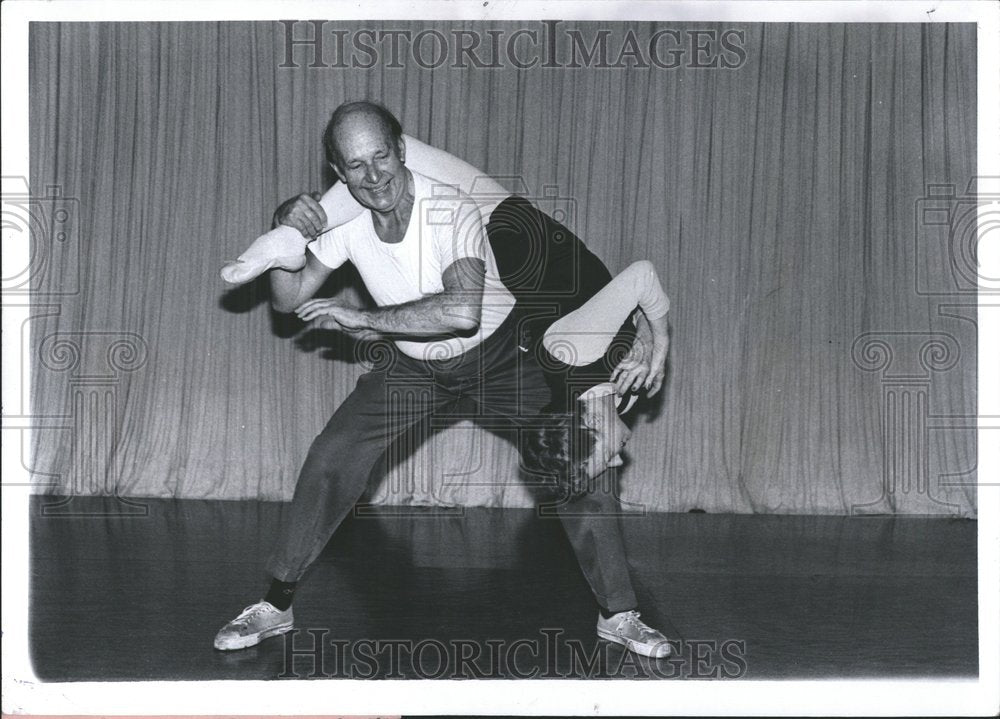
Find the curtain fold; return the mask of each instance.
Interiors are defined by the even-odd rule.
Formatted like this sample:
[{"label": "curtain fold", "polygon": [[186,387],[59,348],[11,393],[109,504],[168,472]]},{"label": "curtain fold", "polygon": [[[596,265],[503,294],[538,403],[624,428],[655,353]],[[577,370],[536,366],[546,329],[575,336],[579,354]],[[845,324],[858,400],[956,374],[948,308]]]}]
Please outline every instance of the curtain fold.
[{"label": "curtain fold", "polygon": [[[955,419],[976,414],[976,331],[974,306],[975,296],[923,292],[920,277],[944,277],[956,271],[947,246],[924,249],[920,210],[929,185],[949,186],[960,196],[975,175],[976,42],[975,25],[907,25],[564,23],[562,28],[610,28],[609,47],[620,47],[627,30],[644,40],[663,28],[742,30],[747,60],[738,68],[423,68],[404,55],[398,68],[281,67],[287,53],[280,23],[33,23],[30,32],[31,191],[37,198],[56,185],[71,216],[60,241],[51,222],[34,233],[34,250],[50,259],[31,279],[40,309],[31,322],[33,412],[60,420],[34,432],[31,465],[43,492],[222,499],[288,499],[309,444],[364,371],[355,348],[333,336],[325,348],[309,350],[296,341],[296,323],[269,310],[265,282],[228,291],[217,271],[268,225],[274,206],[289,196],[329,185],[320,138],[329,113],[344,100],[372,97],[396,112],[408,133],[462,157],[564,218],[614,272],[641,258],[653,261],[672,301],[670,370],[663,397],[641,406],[622,482],[623,498],[652,510],[734,512],[975,514],[975,430]],[[412,458],[372,485],[371,501],[395,504],[532,506],[532,498],[517,478],[516,454],[506,441],[463,422],[420,444]],[[371,29],[487,30],[479,23],[365,23]],[[347,269],[327,289],[357,300],[365,295]],[[66,244],[78,251],[77,263],[56,262]],[[491,23],[488,28],[515,32],[519,23]],[[361,26],[328,22],[327,29],[357,30]]]}]

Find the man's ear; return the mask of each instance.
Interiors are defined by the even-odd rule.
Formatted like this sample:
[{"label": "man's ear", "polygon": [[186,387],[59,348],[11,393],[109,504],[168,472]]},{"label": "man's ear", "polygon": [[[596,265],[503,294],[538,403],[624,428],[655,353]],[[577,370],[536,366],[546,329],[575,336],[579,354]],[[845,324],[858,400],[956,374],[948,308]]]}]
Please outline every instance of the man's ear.
[{"label": "man's ear", "polygon": [[346,176],[341,170],[336,162],[328,162],[329,165],[333,170],[336,176],[342,183],[346,184]]},{"label": "man's ear", "polygon": [[397,150],[399,159],[401,163],[405,164],[406,150],[406,146],[404,138],[400,136],[397,142]]}]

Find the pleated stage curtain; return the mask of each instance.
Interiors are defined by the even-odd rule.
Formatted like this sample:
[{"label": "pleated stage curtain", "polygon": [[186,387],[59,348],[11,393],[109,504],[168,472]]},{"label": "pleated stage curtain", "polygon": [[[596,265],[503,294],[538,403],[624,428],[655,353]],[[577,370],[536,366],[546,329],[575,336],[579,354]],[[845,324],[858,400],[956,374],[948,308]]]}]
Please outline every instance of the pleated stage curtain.
[{"label": "pleated stage curtain", "polygon": [[[332,109],[347,99],[376,98],[398,113],[406,132],[451,152],[567,214],[567,222],[615,272],[639,258],[653,261],[672,301],[670,371],[663,397],[641,407],[621,484],[624,499],[653,510],[758,513],[907,513],[975,516],[976,298],[954,287],[970,281],[944,236],[920,219],[929,191],[962,196],[975,174],[976,39],[973,25],[602,24],[615,48],[629,29],[643,42],[664,27],[744,31],[745,62],[737,69],[671,68],[425,68],[404,53],[398,67],[349,68],[309,67],[309,56],[297,48],[298,67],[286,67],[285,27],[265,23],[33,24],[31,31],[31,191],[68,211],[35,232],[35,252],[49,258],[33,277],[37,305],[31,323],[33,412],[47,418],[33,436],[31,466],[40,492],[222,499],[288,499],[309,444],[364,370],[346,343],[309,351],[293,339],[298,326],[268,309],[264,282],[229,291],[217,271],[265,229],[279,200],[329,184],[319,138]],[[463,422],[420,444],[409,459],[372,484],[370,501],[395,504],[529,506],[533,500],[518,479],[514,449],[504,440]],[[485,30],[476,23],[365,23],[371,29]],[[332,290],[360,297],[355,274],[344,270]],[[490,23],[509,34],[525,24]]]}]

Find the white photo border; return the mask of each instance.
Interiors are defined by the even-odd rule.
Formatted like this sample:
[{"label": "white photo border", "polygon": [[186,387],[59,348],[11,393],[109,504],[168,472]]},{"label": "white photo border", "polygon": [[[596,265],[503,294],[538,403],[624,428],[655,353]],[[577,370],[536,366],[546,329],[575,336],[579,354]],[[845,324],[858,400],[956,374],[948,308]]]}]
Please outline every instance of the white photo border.
[{"label": "white photo border", "polygon": [[[979,295],[979,426],[978,443],[979,679],[664,682],[556,680],[518,682],[514,691],[510,680],[444,680],[269,682],[260,681],[162,682],[40,682],[32,674],[28,651],[28,474],[21,461],[22,429],[7,419],[29,396],[20,378],[30,376],[29,358],[20,341],[29,301],[3,303],[3,374],[4,440],[2,447],[2,608],[3,710],[5,714],[80,715],[184,715],[474,714],[876,715],[919,714],[929,716],[995,715],[1000,708],[1000,645],[998,591],[1000,584],[1000,444],[996,420],[1000,414],[1000,299]],[[59,0],[48,2],[21,0],[2,4],[3,176],[29,176],[28,85],[28,23],[34,21],[280,20],[289,18],[456,20],[630,20],[835,23],[908,22],[976,22],[978,26],[978,176],[1000,178],[1000,86],[996,83],[1000,42],[1000,4],[991,1],[805,2],[652,2],[463,0],[420,2],[385,1],[376,8],[362,2],[186,2]],[[982,277],[1000,277],[1000,251],[979,237]],[[3,272],[28,266],[28,248],[4,239]]]}]

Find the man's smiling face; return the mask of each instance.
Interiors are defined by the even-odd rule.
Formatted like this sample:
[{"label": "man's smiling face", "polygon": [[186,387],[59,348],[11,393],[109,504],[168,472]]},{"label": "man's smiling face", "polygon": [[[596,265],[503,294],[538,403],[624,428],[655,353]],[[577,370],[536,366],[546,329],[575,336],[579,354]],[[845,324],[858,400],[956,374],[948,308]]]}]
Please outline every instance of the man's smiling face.
[{"label": "man's smiling face", "polygon": [[389,213],[396,209],[405,193],[407,185],[407,172],[404,166],[405,148],[402,140],[395,141],[388,127],[377,116],[359,111],[346,117],[335,130],[335,143],[338,157],[333,167],[337,175],[346,185],[357,201],[365,207],[379,213]]}]

